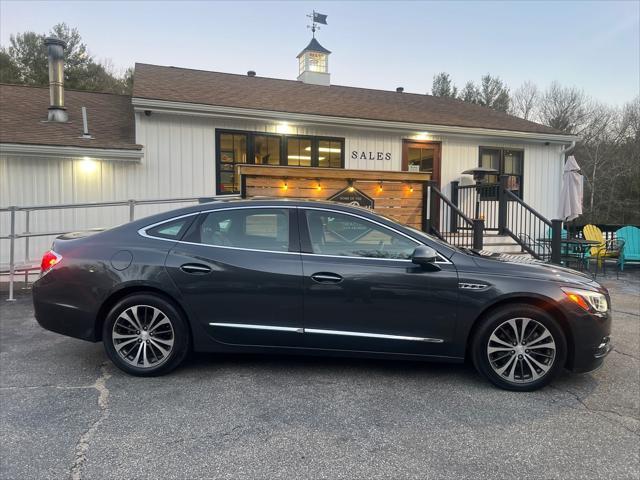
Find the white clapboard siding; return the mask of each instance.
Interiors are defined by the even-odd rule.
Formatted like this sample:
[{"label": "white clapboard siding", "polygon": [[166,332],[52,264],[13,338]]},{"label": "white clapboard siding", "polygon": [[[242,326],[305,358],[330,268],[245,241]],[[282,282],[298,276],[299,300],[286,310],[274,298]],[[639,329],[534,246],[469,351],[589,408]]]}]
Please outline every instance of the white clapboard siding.
[{"label": "white clapboard siding", "polygon": [[[53,159],[11,156],[0,156],[0,207],[141,199],[211,196],[215,194],[215,128],[273,133],[340,137],[345,139],[345,167],[351,169],[397,171],[401,169],[403,139],[424,139],[442,142],[442,190],[449,195],[451,181],[459,179],[461,171],[478,166],[479,146],[492,146],[524,149],[525,178],[524,183],[524,200],[550,219],[554,217],[558,209],[562,164],[559,146],[539,143],[504,143],[481,138],[449,136],[418,136],[411,132],[371,131],[355,128],[302,125],[284,126],[279,122],[174,115],[153,113],[150,117],[136,113],[136,142],[144,146],[144,157],[140,163],[96,159],[96,170],[87,173],[83,168],[81,159]],[[128,207],[108,207],[69,211],[39,212],[31,214],[31,231],[66,230],[113,226],[128,221]],[[35,259],[50,245],[52,238],[31,239],[30,256]],[[391,160],[371,160],[351,157],[351,151],[390,153]],[[180,205],[137,206],[136,218],[176,207]],[[3,212],[0,216],[0,236],[9,233],[9,215]],[[8,240],[0,242],[0,265],[8,262]],[[25,255],[23,240],[16,243],[16,258],[21,261]],[[17,232],[24,231],[23,215],[18,215]]]}]

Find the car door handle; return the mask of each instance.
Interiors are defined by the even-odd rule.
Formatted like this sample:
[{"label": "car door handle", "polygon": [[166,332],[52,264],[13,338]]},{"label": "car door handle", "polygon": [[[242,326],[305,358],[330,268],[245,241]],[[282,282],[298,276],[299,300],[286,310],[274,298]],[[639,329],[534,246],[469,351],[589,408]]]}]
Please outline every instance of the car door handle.
[{"label": "car door handle", "polygon": [[337,283],[341,282],[343,278],[339,275],[334,273],[324,272],[319,272],[311,275],[311,279],[318,283]]},{"label": "car door handle", "polygon": [[184,272],[190,274],[206,274],[211,272],[212,270],[211,268],[205,265],[199,264],[184,264],[179,268]]}]

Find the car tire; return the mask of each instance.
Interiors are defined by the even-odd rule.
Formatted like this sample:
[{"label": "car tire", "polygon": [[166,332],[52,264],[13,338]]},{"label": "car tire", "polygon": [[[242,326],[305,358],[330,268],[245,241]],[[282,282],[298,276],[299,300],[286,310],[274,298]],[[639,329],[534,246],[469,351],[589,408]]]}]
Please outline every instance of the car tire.
[{"label": "car tire", "polygon": [[191,343],[189,327],[183,314],[170,302],[158,295],[145,293],[127,296],[118,302],[108,313],[103,326],[103,342],[107,355],[117,367],[127,373],[137,376],[156,376],[166,374],[181,364],[189,352]]},{"label": "car tire", "polygon": [[561,327],[551,315],[542,309],[529,304],[512,304],[492,311],[483,319],[472,340],[472,360],[479,373],[499,388],[515,391],[532,391],[543,387],[553,380],[565,367],[567,352],[567,342]]}]

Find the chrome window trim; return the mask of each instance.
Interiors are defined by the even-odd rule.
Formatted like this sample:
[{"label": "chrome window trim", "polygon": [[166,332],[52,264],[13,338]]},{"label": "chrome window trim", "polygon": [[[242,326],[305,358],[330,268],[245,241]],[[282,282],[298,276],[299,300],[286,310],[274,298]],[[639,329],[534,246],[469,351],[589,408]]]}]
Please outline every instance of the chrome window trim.
[{"label": "chrome window trim", "polygon": [[[354,256],[330,255],[301,252],[277,251],[261,249],[251,249],[251,248],[214,245],[176,240],[152,236],[146,233],[146,231],[159,225],[191,216],[227,210],[254,209],[299,209],[325,211],[348,215],[370,222],[405,237],[417,245],[426,245],[406,234],[379,222],[357,214],[329,208],[324,208],[309,206],[303,206],[287,205],[283,206],[261,205],[254,205],[252,206],[234,206],[203,210],[167,219],[141,228],[137,232],[142,237],[182,244],[236,250],[270,253],[301,255],[309,255],[319,257],[351,259],[360,259],[389,261],[413,263],[410,259],[396,259]],[[441,259],[434,262],[437,264],[452,264],[449,260],[436,250],[437,255]]]},{"label": "chrome window trim", "polygon": [[[421,245],[425,245],[414,238],[400,231],[374,220],[354,213],[328,208],[322,208],[310,206],[298,207],[305,210],[311,210],[326,211],[348,215],[373,223],[383,228],[405,237],[416,244],[416,246]],[[392,259],[372,257],[352,256],[330,255],[311,253],[303,253],[303,255],[311,255],[338,258],[350,258],[378,260],[413,262],[409,259]],[[443,261],[436,261],[437,264],[450,264],[452,263],[436,250],[437,255]]]},{"label": "chrome window trim", "polygon": [[345,331],[307,328],[289,327],[266,325],[214,322],[208,324],[215,327],[225,327],[256,330],[278,331],[296,333],[304,333],[334,335],[384,339],[410,341],[418,341],[430,343],[444,343],[443,339],[424,337],[419,337],[399,335],[382,334],[365,332]]},{"label": "chrome window trim", "polygon": [[256,205],[254,206],[237,206],[225,208],[221,208],[204,210],[171,218],[151,225],[146,226],[138,230],[138,234],[144,237],[159,240],[169,241],[178,244],[182,244],[199,246],[235,250],[250,251],[268,253],[286,254],[295,255],[300,255],[300,252],[281,251],[277,251],[262,249],[254,249],[242,247],[237,247],[218,245],[211,245],[202,243],[190,242],[179,240],[175,240],[152,236],[146,233],[146,230],[153,228],[159,225],[190,216],[222,211],[227,210],[254,209],[297,209],[298,207],[289,205],[285,206],[276,206]]}]

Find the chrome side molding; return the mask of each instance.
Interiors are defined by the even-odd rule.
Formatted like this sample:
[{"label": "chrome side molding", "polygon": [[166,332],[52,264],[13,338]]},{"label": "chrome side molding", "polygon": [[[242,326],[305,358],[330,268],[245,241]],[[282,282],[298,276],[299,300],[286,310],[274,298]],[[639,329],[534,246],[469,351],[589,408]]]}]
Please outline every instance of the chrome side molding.
[{"label": "chrome side molding", "polygon": [[351,336],[358,337],[377,338],[394,340],[417,341],[432,343],[443,343],[445,340],[425,337],[419,337],[395,335],[361,332],[345,331],[318,329],[309,329],[305,328],[304,333],[324,334],[331,335]]},{"label": "chrome side molding", "polygon": [[213,322],[208,324],[211,326],[224,327],[259,330],[278,331],[298,333],[304,333],[304,328],[288,327],[279,326],[261,325],[246,324],[228,323],[221,323]]},{"label": "chrome side molding", "polygon": [[290,332],[295,333],[335,335],[371,338],[387,339],[391,340],[418,341],[430,343],[444,343],[443,339],[424,337],[405,336],[362,332],[346,331],[319,329],[276,326],[264,325],[244,324],[228,323],[210,322],[209,326],[260,330]]}]

